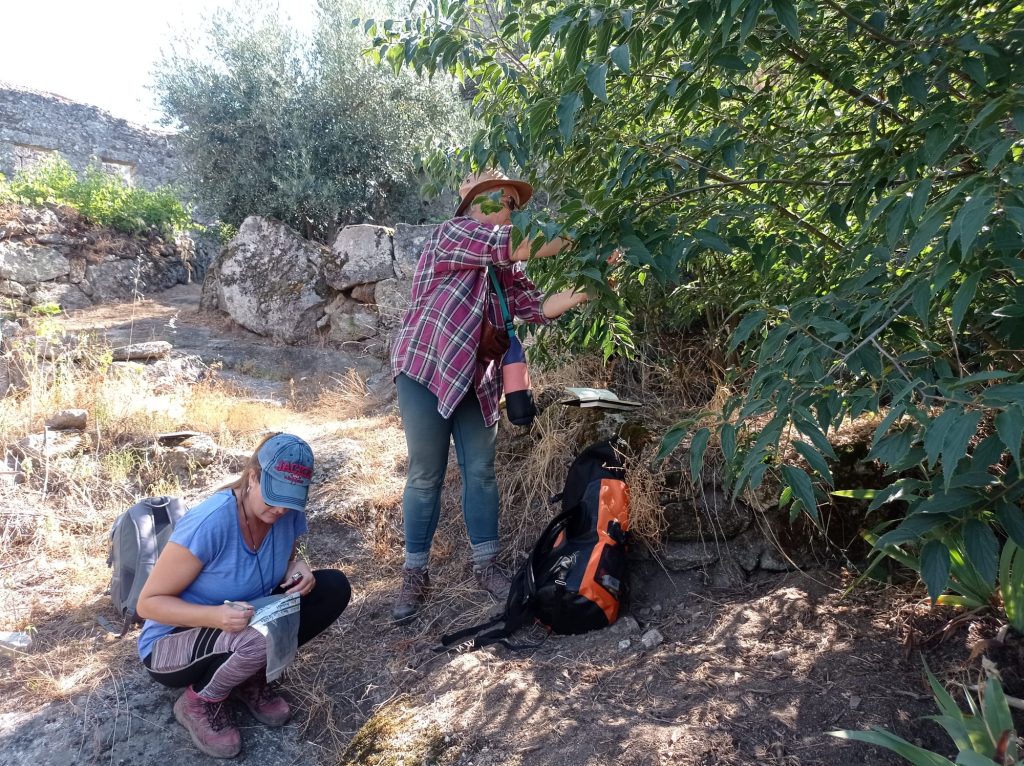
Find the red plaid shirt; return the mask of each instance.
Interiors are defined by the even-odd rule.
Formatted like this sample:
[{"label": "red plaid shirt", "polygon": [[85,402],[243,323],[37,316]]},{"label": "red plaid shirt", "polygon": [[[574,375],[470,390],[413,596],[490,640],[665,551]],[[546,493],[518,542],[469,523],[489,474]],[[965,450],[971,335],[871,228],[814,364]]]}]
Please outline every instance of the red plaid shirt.
[{"label": "red plaid shirt", "polygon": [[522,264],[509,261],[510,226],[489,226],[469,217],[456,217],[440,225],[426,243],[417,263],[412,290],[412,302],[393,344],[391,358],[394,377],[403,374],[427,387],[438,399],[438,411],[442,417],[449,417],[474,385],[486,426],[492,426],[499,418],[498,404],[502,393],[500,361],[484,365],[477,362],[476,355],[485,304],[490,293],[491,317],[501,327],[499,303],[488,287],[487,265],[496,265],[511,315],[528,322],[545,324],[550,321],[542,312],[543,296],[525,274]]}]

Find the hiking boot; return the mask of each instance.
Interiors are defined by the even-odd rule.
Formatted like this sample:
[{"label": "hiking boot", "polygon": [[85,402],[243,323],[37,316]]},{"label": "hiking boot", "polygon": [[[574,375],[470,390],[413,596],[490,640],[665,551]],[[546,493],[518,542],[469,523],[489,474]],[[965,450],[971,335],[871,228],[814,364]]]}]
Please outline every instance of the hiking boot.
[{"label": "hiking boot", "polygon": [[430,587],[429,574],[426,566],[416,568],[403,568],[403,577],[401,587],[392,611],[392,618],[399,623],[403,623],[411,619],[418,611],[420,607],[426,600],[429,594]]},{"label": "hiking boot", "polygon": [[249,679],[233,689],[230,696],[242,702],[256,720],[268,726],[274,727],[281,726],[287,722],[291,714],[290,705],[267,683],[264,671],[260,671]]},{"label": "hiking boot", "polygon": [[479,587],[486,591],[499,601],[503,602],[507,601],[511,584],[511,580],[498,566],[495,559],[491,560],[482,566],[474,566],[474,577]]},{"label": "hiking boot", "polygon": [[189,733],[195,745],[204,753],[215,758],[232,758],[241,752],[241,737],[239,731],[231,722],[228,711],[223,702],[210,703],[197,695],[190,686],[175,703],[173,709],[175,717],[178,721]]}]

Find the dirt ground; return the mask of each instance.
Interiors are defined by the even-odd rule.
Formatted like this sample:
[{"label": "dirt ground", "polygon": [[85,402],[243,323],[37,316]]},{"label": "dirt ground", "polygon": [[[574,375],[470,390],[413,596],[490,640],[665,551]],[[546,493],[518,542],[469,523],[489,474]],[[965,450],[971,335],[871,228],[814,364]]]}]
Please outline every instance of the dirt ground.
[{"label": "dirt ground", "polygon": [[[516,653],[499,646],[468,653],[436,651],[441,634],[485,619],[499,606],[472,586],[456,481],[447,486],[432,567],[436,595],[412,624],[395,627],[388,617],[401,566],[399,495],[404,468],[399,449],[381,463],[382,445],[401,445],[400,423],[386,408],[361,420],[343,423],[297,415],[294,430],[309,439],[317,456],[319,486],[311,497],[307,554],[315,567],[340,567],[353,582],[353,601],[341,620],[305,650],[282,684],[297,713],[288,726],[272,732],[238,711],[245,746],[239,764],[372,764],[378,766],[454,765],[749,764],[792,766],[901,763],[882,750],[825,736],[831,729],[885,727],[920,745],[949,754],[949,745],[937,724],[922,718],[935,712],[923,675],[922,656],[944,681],[971,680],[970,645],[994,626],[958,624],[939,640],[953,613],[932,611],[919,590],[862,588],[843,598],[847,577],[842,571],[795,572],[761,577],[736,590],[711,589],[700,572],[668,573],[650,556],[633,561],[632,599],[622,620],[607,630],[570,638],[529,632],[538,647]],[[176,693],[151,682],[134,654],[137,630],[120,640],[101,624],[116,619],[105,590],[104,542],[101,535],[67,560],[17,548],[0,549],[0,606],[17,611],[15,593],[44,604],[48,593],[68,598],[67,567],[89,568],[90,578],[77,581],[71,609],[32,611],[34,644],[28,656],[0,659],[0,764],[151,764],[170,758],[203,764],[215,762],[198,754],[170,711]],[[211,326],[178,291],[165,303],[155,300],[145,310],[158,328],[173,317],[176,334],[188,336],[193,326],[220,337],[236,330]],[[340,478],[357,473],[369,453],[379,474],[373,501]],[[119,314],[109,308],[73,318],[75,328],[115,326]],[[73,658],[88,656],[104,663],[101,677],[76,678]],[[288,368],[268,345],[260,351],[263,366]],[[194,488],[187,502],[203,497],[212,485]],[[0,614],[0,631],[11,616]]]}]

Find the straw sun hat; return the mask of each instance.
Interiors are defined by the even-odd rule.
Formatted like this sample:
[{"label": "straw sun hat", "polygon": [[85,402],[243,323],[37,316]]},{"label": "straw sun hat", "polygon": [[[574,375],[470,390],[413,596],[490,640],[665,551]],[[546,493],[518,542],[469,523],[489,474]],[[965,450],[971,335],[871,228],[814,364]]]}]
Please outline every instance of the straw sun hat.
[{"label": "straw sun hat", "polygon": [[460,202],[455,215],[462,215],[477,197],[488,190],[499,187],[511,188],[515,190],[518,196],[520,205],[524,205],[531,197],[534,189],[526,182],[510,179],[500,171],[494,169],[490,169],[482,172],[469,175],[463,182],[459,189]]}]

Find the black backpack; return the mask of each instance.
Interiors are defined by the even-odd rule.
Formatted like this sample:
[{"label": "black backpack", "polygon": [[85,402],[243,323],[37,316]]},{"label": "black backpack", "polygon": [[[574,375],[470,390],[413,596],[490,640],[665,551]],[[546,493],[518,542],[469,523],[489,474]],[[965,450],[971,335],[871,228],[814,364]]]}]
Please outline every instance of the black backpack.
[{"label": "black backpack", "polygon": [[513,579],[504,611],[491,621],[442,637],[442,646],[450,647],[474,636],[473,649],[499,642],[510,648],[523,648],[505,640],[513,633],[536,620],[559,634],[578,634],[605,627],[615,622],[627,587],[628,488],[624,480],[624,467],[611,442],[603,441],[590,446],[579,455],[569,469],[563,491],[551,501],[561,501],[563,510],[550,521]]}]

